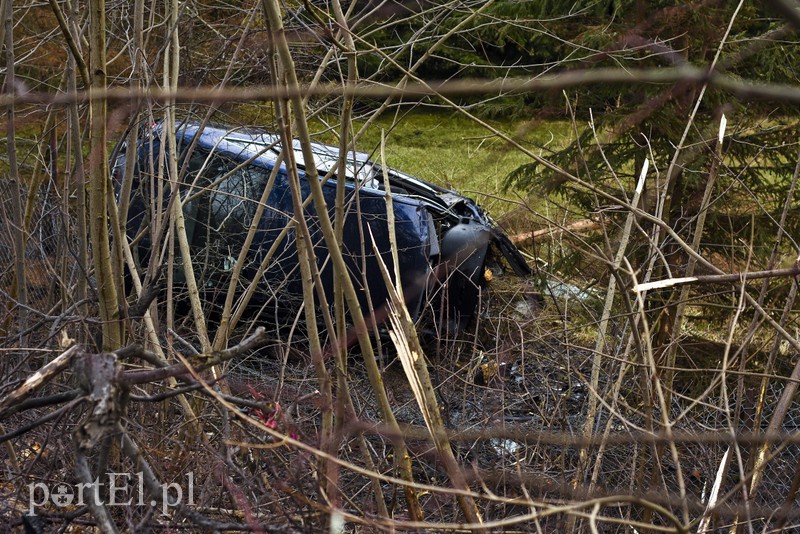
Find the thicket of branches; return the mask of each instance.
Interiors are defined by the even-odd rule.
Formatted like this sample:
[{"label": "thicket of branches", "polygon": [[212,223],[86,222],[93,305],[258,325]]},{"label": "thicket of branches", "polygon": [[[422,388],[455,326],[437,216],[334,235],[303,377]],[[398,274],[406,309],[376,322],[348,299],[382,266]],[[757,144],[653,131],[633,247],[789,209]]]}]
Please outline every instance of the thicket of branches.
[{"label": "thicket of branches", "polygon": [[[685,3],[628,1],[582,3],[493,1],[305,3],[64,0],[46,3],[2,1],[4,144],[2,167],[0,417],[3,467],[0,524],[39,533],[81,524],[102,531],[369,531],[424,530],[634,532],[780,531],[798,526],[800,351],[796,314],[798,134],[797,37],[800,3],[776,0],[765,6],[710,0]],[[285,218],[300,260],[303,304],[288,328],[275,328],[273,313],[282,303],[280,290],[251,306],[259,281],[241,275],[249,248],[231,252],[231,271],[220,285],[207,283],[208,263],[190,247],[185,223],[191,194],[175,143],[175,128],[183,119],[262,127],[279,134],[283,146],[298,138],[308,174],[314,176],[310,143],[315,133],[340,145],[339,169],[374,121],[423,104],[467,116],[530,160],[506,178],[510,192],[528,194],[508,218],[539,274],[531,281],[502,276],[489,285],[477,322],[460,339],[419,339],[393,272],[384,273],[392,310],[383,329],[374,326],[342,259],[343,196],[326,219],[319,183],[302,190],[294,157],[285,152],[294,213],[320,213],[318,234],[299,216]],[[155,183],[170,194],[153,197],[147,234],[149,256],[127,229],[137,137],[161,123],[168,152]],[[110,473],[134,473],[124,491],[146,493],[142,505],[110,506],[107,485],[93,501],[32,506],[46,486],[87,484]],[[487,117],[552,116],[563,113],[573,126],[570,142],[554,153],[487,123]],[[195,483],[191,502],[165,501],[164,485],[184,485],[188,473]],[[334,298],[328,303],[318,286],[323,261],[334,266]],[[321,235],[330,257],[319,258],[311,235]],[[239,229],[252,240],[257,224]]]}]

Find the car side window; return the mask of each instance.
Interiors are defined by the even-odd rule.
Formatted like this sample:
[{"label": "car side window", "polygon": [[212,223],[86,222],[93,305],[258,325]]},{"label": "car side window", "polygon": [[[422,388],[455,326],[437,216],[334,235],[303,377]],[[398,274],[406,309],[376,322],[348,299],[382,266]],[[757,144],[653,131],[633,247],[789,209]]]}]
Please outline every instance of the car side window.
[{"label": "car side window", "polygon": [[204,258],[207,268],[227,270],[245,237],[254,217],[260,198],[269,176],[266,170],[252,165],[242,166],[234,160],[218,155],[210,156],[204,152],[196,152],[190,159],[184,183],[189,186],[184,207],[187,236],[199,258]]},{"label": "car side window", "polygon": [[266,173],[257,168],[249,166],[238,169],[225,165],[221,165],[219,179],[223,179],[213,190],[210,201],[211,220],[214,231],[225,233],[235,233],[247,230],[252,222],[260,196],[267,179]]}]

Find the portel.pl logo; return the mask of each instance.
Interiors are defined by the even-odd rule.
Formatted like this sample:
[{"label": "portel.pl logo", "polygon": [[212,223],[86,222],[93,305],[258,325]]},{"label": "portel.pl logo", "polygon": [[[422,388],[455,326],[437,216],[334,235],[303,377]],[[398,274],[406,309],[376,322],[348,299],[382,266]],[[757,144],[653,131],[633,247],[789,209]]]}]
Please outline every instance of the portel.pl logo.
[{"label": "portel.pl logo", "polygon": [[194,505],[194,477],[192,472],[187,473],[185,488],[176,482],[161,484],[160,495],[149,495],[150,501],[146,500],[143,473],[120,473],[112,472],[106,474],[106,480],[102,481],[99,477],[90,483],[71,484],[60,482],[48,484],[41,482],[28,483],[29,503],[28,515],[35,516],[36,508],[51,505],[58,507],[81,506],[92,504],[110,506],[144,506],[159,507],[163,516],[169,515],[169,509],[183,504]]}]

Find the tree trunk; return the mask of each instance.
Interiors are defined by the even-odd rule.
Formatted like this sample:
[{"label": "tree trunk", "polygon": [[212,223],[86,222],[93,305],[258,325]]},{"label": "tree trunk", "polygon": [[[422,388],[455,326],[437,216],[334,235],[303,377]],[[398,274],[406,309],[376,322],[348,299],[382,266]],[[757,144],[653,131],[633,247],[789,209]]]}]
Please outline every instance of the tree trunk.
[{"label": "tree trunk", "polygon": [[[93,263],[102,323],[102,346],[104,351],[111,351],[123,345],[123,329],[120,321],[119,304],[112,268],[107,217],[108,196],[110,192],[108,186],[108,171],[106,129],[106,100],[92,97],[90,105],[91,116],[90,120],[89,231],[93,255]],[[104,91],[106,86],[105,13],[105,0],[90,0],[90,70],[92,77],[92,88],[90,94]]]}]

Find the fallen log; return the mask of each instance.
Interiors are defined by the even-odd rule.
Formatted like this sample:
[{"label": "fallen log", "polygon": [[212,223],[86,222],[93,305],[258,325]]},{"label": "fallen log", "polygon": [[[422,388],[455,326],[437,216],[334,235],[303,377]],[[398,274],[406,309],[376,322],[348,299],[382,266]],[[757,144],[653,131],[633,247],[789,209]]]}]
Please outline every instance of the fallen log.
[{"label": "fallen log", "polygon": [[530,232],[522,233],[510,236],[511,242],[517,246],[523,246],[533,244],[540,241],[544,238],[560,232],[581,233],[600,229],[601,226],[599,222],[589,219],[583,219],[564,226],[554,226]]}]

